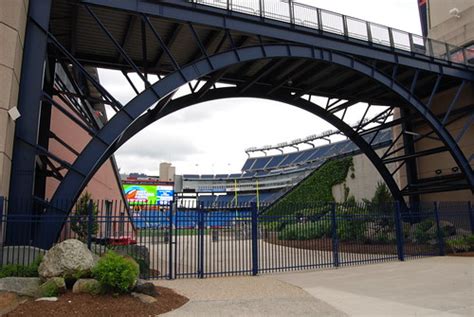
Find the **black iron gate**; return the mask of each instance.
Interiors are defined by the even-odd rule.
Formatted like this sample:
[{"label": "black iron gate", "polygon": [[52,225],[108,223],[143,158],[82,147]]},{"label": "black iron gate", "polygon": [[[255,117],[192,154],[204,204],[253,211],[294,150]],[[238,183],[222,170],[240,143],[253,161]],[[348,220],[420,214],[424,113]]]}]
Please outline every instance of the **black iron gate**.
[{"label": "black iron gate", "polygon": [[[443,255],[450,251],[474,249],[474,214],[470,203],[421,203],[403,212],[397,202],[378,206],[368,204],[350,203],[279,204],[270,206],[252,204],[195,206],[181,203],[168,206],[135,205],[132,215],[126,216],[125,206],[109,202],[91,202],[77,204],[64,226],[58,241],[73,238],[81,239],[95,253],[100,255],[109,250],[133,257],[139,263],[142,278],[151,279],[199,278],[235,275],[254,275],[271,272],[346,266],[434,255]],[[2,243],[0,265],[11,264],[27,265],[46,251],[35,247],[35,233],[31,231],[37,222],[46,220],[40,217],[8,215],[8,202],[0,198],[1,231]],[[5,240],[7,228],[12,224],[18,230],[15,240]],[[47,221],[58,222],[64,221],[63,216],[50,217]],[[25,202],[22,209],[39,208]]]}]

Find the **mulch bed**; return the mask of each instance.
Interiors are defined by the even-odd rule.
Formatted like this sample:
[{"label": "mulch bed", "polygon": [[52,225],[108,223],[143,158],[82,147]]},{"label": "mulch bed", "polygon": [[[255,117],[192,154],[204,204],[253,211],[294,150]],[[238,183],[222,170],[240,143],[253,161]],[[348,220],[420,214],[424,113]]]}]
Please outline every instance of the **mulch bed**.
[{"label": "mulch bed", "polygon": [[467,252],[453,253],[449,253],[448,256],[452,256],[465,257],[474,257],[474,252],[470,251],[472,252]]},{"label": "mulch bed", "polygon": [[[396,244],[365,244],[358,242],[352,242],[339,242],[339,252],[366,254],[388,254],[392,255],[397,254],[397,248]],[[309,250],[328,251],[332,251],[332,239],[295,240],[289,240],[267,239],[266,242],[272,244],[284,246],[293,248]],[[420,245],[405,242],[405,255],[417,255],[437,252],[437,247],[428,245]]]},{"label": "mulch bed", "polygon": [[69,292],[59,297],[58,302],[51,302],[28,300],[26,303],[22,304],[13,311],[5,315],[8,316],[39,316],[44,317],[53,316],[57,317],[64,316],[70,317],[75,316],[104,317],[115,316],[146,317],[159,315],[176,309],[188,302],[188,298],[182,296],[167,288],[161,287],[155,287],[160,295],[156,297],[157,302],[150,304],[144,304],[139,299],[129,295],[114,296],[110,295],[93,296],[88,294],[75,294]]}]

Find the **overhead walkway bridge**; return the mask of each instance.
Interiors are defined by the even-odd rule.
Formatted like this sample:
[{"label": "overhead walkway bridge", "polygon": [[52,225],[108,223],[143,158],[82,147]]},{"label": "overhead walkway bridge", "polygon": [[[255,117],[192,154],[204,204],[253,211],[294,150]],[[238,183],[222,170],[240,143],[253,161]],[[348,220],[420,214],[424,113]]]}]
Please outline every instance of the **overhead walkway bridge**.
[{"label": "overhead walkway bridge", "polygon": [[[431,40],[402,31],[289,1],[253,1],[249,0],[217,1],[139,0],[121,1],[99,0],[46,0],[30,2],[19,105],[22,116],[17,122],[16,141],[13,156],[11,192],[20,197],[28,197],[34,192],[38,201],[46,177],[57,178],[58,186],[51,200],[53,204],[61,199],[76,199],[99,167],[123,144],[141,130],[165,116],[186,107],[210,100],[234,97],[252,97],[280,101],[298,107],[322,118],[346,135],[373,163],[396,199],[403,202],[406,196],[415,202],[420,194],[474,188],[473,153],[459,147],[471,127],[474,116],[472,104],[459,106],[458,101],[471,90],[474,79],[473,51]],[[63,111],[72,121],[88,132],[91,138],[86,148],[73,152],[73,160],[58,157],[51,153],[43,135],[49,133],[48,108],[62,109],[59,99],[75,112]],[[94,67],[121,70],[138,96],[123,105],[88,71]],[[434,177],[420,178],[417,169],[417,160],[440,153],[452,162],[454,174],[441,179]],[[365,136],[388,128],[396,132],[387,152],[379,157]],[[42,222],[35,230],[40,245],[47,246],[54,242],[61,228]],[[117,113],[107,122],[98,120],[94,110],[99,103],[109,106]],[[46,206],[40,211],[43,218],[55,214],[67,215],[71,205],[60,211]],[[59,68],[66,72],[72,84],[67,86],[59,84],[54,75]],[[394,174],[403,170],[407,173],[407,184],[402,186],[395,181]],[[349,114],[360,118],[358,127],[354,128],[347,123]],[[174,92],[187,84],[190,93],[176,98]],[[144,90],[129,79],[133,73],[143,82]],[[38,156],[56,163],[37,165]],[[394,172],[388,170],[386,164],[399,163],[399,168]],[[318,104],[314,96],[328,97],[326,104]],[[364,111],[354,111],[360,102],[368,103]],[[156,74],[160,80],[151,83],[148,74]],[[463,122],[454,134],[448,127]],[[438,98],[440,93],[454,91],[449,97]],[[414,133],[413,126],[423,127],[423,133]],[[429,148],[417,146],[429,142]]]}]

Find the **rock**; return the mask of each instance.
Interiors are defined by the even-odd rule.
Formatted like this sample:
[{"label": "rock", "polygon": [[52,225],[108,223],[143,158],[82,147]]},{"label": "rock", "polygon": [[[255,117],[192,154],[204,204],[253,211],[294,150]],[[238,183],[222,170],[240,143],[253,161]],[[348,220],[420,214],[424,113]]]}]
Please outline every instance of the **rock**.
[{"label": "rock", "polygon": [[38,270],[40,276],[44,279],[55,277],[74,278],[76,279],[82,277],[89,276],[91,270],[95,264],[92,254],[87,248],[87,246],[80,241],[75,239],[68,239],[56,245],[45,254]]},{"label": "rock", "polygon": [[101,287],[98,281],[94,279],[79,279],[74,283],[72,291],[74,293],[86,293],[90,294],[95,295],[99,294],[101,291]]},{"label": "rock", "polygon": [[24,301],[26,301],[26,299],[20,297],[16,294],[11,292],[0,292],[0,316],[4,316],[15,309]]},{"label": "rock", "polygon": [[7,277],[0,279],[0,291],[6,291],[13,292],[17,294],[27,296],[34,297],[38,296],[39,292],[39,288],[41,284],[40,278],[32,277]]},{"label": "rock", "polygon": [[66,284],[64,278],[59,277],[56,277],[49,279],[44,283],[40,285],[39,292],[40,296],[47,297],[56,296],[60,294],[62,294],[66,292]]},{"label": "rock", "polygon": [[45,301],[54,302],[58,301],[58,297],[40,297],[42,298],[38,298],[34,301]]},{"label": "rock", "polygon": [[144,282],[146,283],[140,282],[135,286],[134,291],[134,292],[143,294],[151,296],[158,296],[159,294],[154,284],[149,282]]},{"label": "rock", "polygon": [[137,298],[142,302],[146,304],[151,304],[157,302],[157,299],[151,296],[139,293],[133,292],[132,291],[131,295]]}]

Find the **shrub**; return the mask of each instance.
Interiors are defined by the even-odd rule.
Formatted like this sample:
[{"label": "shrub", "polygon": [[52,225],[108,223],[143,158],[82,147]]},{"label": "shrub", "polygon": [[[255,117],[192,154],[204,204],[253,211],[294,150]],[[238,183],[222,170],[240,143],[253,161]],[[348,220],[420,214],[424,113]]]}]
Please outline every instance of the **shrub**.
[{"label": "shrub", "polygon": [[275,221],[273,222],[268,222],[263,224],[263,228],[269,231],[280,231],[280,228],[282,224],[283,223]]},{"label": "shrub", "polygon": [[342,241],[361,241],[365,240],[365,222],[360,220],[349,219],[347,220],[339,220],[337,223],[337,232],[338,238]]},{"label": "shrub", "polygon": [[139,272],[139,267],[133,260],[123,257],[112,251],[108,251],[102,258],[100,258],[97,264],[92,271],[94,276],[99,282],[104,291],[115,293],[124,293],[128,292],[132,289],[138,278]]},{"label": "shrub", "polygon": [[304,240],[317,239],[330,236],[331,232],[331,223],[328,221],[319,221],[317,222],[313,222],[293,224],[288,225],[279,233],[278,238],[281,240]]},{"label": "shrub", "polygon": [[446,241],[446,243],[451,249],[453,253],[462,252],[474,251],[474,235],[470,235],[470,236],[463,237]]},{"label": "shrub", "polygon": [[456,239],[448,240],[446,243],[453,253],[461,252],[465,252],[469,251],[470,247],[465,238],[458,238],[460,239]]},{"label": "shrub", "polygon": [[26,265],[10,264],[5,265],[0,268],[0,278],[7,277],[13,277],[11,276],[20,277],[37,277],[38,275],[38,269],[40,262],[41,264],[42,256],[38,256],[30,265]]},{"label": "shrub", "polygon": [[428,231],[433,227],[434,223],[433,221],[428,219],[421,222],[417,224],[413,234],[414,242],[421,243],[425,243],[434,238],[435,238],[435,233]]},{"label": "shrub", "polygon": [[380,233],[376,235],[373,239],[373,240],[375,243],[384,244],[388,244],[392,243],[396,241],[396,238],[395,238],[388,233],[387,233],[383,232],[385,233]]},{"label": "shrub", "polygon": [[[82,242],[86,242],[87,240],[89,228],[88,221],[89,223],[89,204],[92,200],[92,196],[86,191],[80,198],[77,203],[76,209],[73,213],[70,218],[70,224],[72,231],[76,233],[78,237]],[[91,234],[93,235],[97,234],[98,230],[97,215],[98,214],[97,205],[93,202],[93,210],[92,219]]]},{"label": "shrub", "polygon": [[474,234],[469,236],[468,236],[464,238],[466,243],[468,244],[471,251],[474,251]]},{"label": "shrub", "polygon": [[41,297],[54,297],[58,296],[60,292],[58,286],[54,280],[51,279],[40,285],[39,292]]}]

